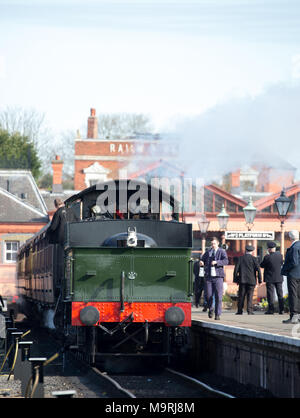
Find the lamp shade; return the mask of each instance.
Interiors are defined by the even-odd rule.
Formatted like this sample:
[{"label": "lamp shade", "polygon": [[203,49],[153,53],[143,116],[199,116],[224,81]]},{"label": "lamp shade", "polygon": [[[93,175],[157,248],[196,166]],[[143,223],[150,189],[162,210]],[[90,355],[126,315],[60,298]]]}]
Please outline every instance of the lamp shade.
[{"label": "lamp shade", "polygon": [[198,220],[198,225],[201,232],[201,233],[205,234],[207,231],[208,227],[210,223],[210,222],[206,217],[204,213],[203,215],[201,215],[199,222]]},{"label": "lamp shade", "polygon": [[284,188],[281,192],[281,194],[275,201],[276,208],[280,217],[285,217],[287,214],[289,210],[292,200],[292,199],[286,196]]},{"label": "lamp shade", "polygon": [[245,218],[246,222],[246,224],[253,224],[255,216],[256,216],[256,210],[257,210],[253,204],[252,197],[250,196],[248,204],[245,208],[243,208]]},{"label": "lamp shade", "polygon": [[229,218],[229,214],[226,212],[224,204],[223,203],[221,211],[217,216],[218,221],[219,223],[220,229],[226,230],[224,229],[226,229]]}]

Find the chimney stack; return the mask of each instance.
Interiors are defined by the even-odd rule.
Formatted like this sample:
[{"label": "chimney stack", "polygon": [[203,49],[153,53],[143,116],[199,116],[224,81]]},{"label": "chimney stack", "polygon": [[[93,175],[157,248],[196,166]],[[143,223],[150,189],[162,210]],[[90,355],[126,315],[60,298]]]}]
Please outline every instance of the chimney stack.
[{"label": "chimney stack", "polygon": [[58,155],[56,155],[55,160],[52,161],[53,177],[52,193],[63,193],[62,180],[62,176],[63,162]]},{"label": "chimney stack", "polygon": [[240,170],[235,171],[230,174],[230,179],[231,193],[239,193],[240,189]]},{"label": "chimney stack", "polygon": [[98,138],[98,120],[96,116],[96,110],[93,108],[91,108],[90,113],[90,117],[88,118],[87,137],[88,138]]}]

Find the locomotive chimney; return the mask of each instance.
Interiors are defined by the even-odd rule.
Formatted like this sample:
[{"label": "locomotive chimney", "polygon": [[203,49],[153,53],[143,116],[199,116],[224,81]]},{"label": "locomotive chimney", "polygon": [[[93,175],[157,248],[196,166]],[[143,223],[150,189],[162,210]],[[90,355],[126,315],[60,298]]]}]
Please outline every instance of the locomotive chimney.
[{"label": "locomotive chimney", "polygon": [[96,110],[93,108],[91,108],[90,111],[90,117],[88,118],[87,137],[88,138],[98,138],[98,120],[96,116]]},{"label": "locomotive chimney", "polygon": [[55,160],[52,161],[53,178],[52,193],[61,193],[63,192],[62,181],[62,176],[63,162],[58,155],[56,155]]}]

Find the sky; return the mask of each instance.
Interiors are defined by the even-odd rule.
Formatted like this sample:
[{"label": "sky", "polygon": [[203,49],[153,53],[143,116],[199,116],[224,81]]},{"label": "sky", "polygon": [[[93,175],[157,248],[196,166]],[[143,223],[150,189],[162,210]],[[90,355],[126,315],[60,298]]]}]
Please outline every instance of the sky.
[{"label": "sky", "polygon": [[[10,106],[33,108],[45,114],[48,125],[55,130],[76,129],[84,125],[92,107],[99,113],[134,112],[147,114],[152,118],[155,131],[170,131],[187,132],[183,148],[189,152],[185,159],[190,161],[210,141],[215,141],[216,145],[228,144],[227,148],[235,148],[238,141],[248,144],[249,140],[258,151],[262,142],[273,143],[277,149],[289,138],[286,156],[294,164],[300,164],[299,145],[297,149],[300,108],[294,109],[300,102],[300,2],[295,0],[0,0],[0,109]],[[242,146],[241,153],[247,153],[248,147]],[[215,126],[222,126],[217,135]],[[273,106],[276,111],[272,118]]]}]

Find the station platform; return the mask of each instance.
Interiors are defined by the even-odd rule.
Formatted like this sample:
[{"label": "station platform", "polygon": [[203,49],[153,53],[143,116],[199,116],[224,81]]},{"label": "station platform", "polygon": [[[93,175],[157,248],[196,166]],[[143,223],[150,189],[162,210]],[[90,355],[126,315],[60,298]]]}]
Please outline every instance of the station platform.
[{"label": "station platform", "polygon": [[266,315],[260,311],[255,311],[253,316],[244,312],[243,315],[235,315],[235,311],[224,310],[219,321],[208,317],[208,312],[202,312],[202,307],[198,308],[192,307],[192,357],[191,361],[195,370],[210,372],[218,376],[231,378],[238,382],[246,385],[248,384],[268,390],[271,394],[277,397],[300,397],[300,324],[283,324],[282,321],[289,318],[289,314],[282,314]]},{"label": "station platform", "polygon": [[[220,320],[216,320],[213,318],[208,318],[208,312],[202,312],[202,307],[198,308],[192,307],[192,321],[199,321],[211,324],[211,326],[216,325],[218,329],[220,324],[221,325],[228,327],[233,327],[250,331],[257,332],[257,335],[263,333],[286,337],[287,338],[293,338],[290,342],[294,343],[300,347],[300,322],[299,326],[294,324],[283,324],[282,321],[288,319],[290,315],[287,313],[280,316],[277,312],[273,315],[266,315],[261,311],[254,311],[254,315],[248,315],[247,312],[242,315],[235,315],[235,311],[223,310]],[[282,343],[283,339],[281,339]]]}]

